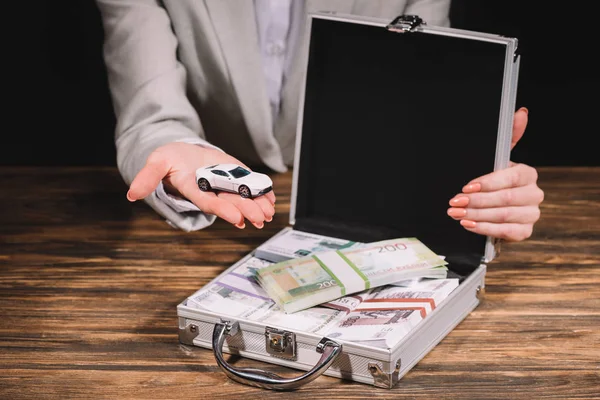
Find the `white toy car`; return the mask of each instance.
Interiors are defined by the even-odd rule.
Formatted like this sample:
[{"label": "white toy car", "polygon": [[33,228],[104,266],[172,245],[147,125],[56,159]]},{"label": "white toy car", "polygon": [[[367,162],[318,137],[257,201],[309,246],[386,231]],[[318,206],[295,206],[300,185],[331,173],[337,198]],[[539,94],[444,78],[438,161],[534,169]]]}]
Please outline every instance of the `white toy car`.
[{"label": "white toy car", "polygon": [[218,164],[200,168],[196,170],[196,181],[200,190],[204,191],[217,190],[238,193],[244,198],[253,198],[267,193],[272,190],[272,181],[267,175],[250,171],[236,164]]}]

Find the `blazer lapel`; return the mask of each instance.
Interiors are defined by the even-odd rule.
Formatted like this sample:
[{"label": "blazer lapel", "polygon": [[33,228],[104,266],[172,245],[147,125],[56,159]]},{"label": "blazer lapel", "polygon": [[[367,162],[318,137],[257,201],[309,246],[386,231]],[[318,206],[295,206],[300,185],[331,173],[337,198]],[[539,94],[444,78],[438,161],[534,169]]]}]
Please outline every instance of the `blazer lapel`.
[{"label": "blazer lapel", "polygon": [[252,0],[237,1],[211,0],[205,0],[206,5],[213,23],[227,66],[232,84],[239,100],[239,104],[244,117],[257,153],[268,166],[276,171],[285,171],[286,167],[283,163],[279,146],[273,135],[273,124],[263,72],[261,55],[259,47],[254,5]]}]

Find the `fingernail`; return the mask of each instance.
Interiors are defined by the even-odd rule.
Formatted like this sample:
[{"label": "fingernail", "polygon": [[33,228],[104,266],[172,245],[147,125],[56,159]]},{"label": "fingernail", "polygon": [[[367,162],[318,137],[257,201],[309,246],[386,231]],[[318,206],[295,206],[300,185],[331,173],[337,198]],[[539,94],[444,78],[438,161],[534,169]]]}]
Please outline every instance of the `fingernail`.
[{"label": "fingernail", "polygon": [[470,229],[472,229],[476,227],[476,223],[475,221],[467,220],[461,220],[460,223],[463,227]]},{"label": "fingernail", "polygon": [[463,191],[464,193],[468,193],[479,192],[481,189],[481,184],[479,183],[474,183],[466,185],[463,187]]},{"label": "fingernail", "polygon": [[245,227],[245,223],[240,223],[242,224],[235,224],[234,226],[240,229],[244,229]]},{"label": "fingernail", "polygon": [[266,219],[266,222],[270,222],[274,219],[272,217],[268,217],[270,218]]},{"label": "fingernail", "polygon": [[465,196],[459,196],[450,200],[450,205],[454,207],[463,207],[467,206],[469,202],[469,198]]},{"label": "fingernail", "polygon": [[463,208],[449,208],[447,212],[449,216],[453,217],[454,218],[461,218],[466,216],[467,211]]},{"label": "fingernail", "polygon": [[520,110],[524,111],[528,116],[529,111],[526,107],[521,107]]},{"label": "fingernail", "polygon": [[126,199],[127,197],[128,201],[133,202],[135,202],[135,199],[132,198],[129,191],[128,191],[126,195]]},{"label": "fingernail", "polygon": [[254,224],[256,228],[261,229],[264,227],[264,223],[260,222],[262,223],[256,224]]}]

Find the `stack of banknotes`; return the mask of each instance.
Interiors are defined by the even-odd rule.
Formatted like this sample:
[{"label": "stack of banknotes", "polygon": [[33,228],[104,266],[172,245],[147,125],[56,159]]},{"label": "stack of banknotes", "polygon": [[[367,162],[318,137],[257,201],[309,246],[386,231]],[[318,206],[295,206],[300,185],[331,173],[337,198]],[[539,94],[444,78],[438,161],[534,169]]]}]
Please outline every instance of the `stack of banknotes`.
[{"label": "stack of banknotes", "polygon": [[257,248],[254,255],[258,258],[266,260],[275,263],[291,259],[298,258],[325,251],[358,248],[365,244],[332,237],[318,235],[300,231],[288,230],[263,244]]},{"label": "stack of banknotes", "polygon": [[[366,345],[389,349],[393,347],[432,311],[441,304],[459,284],[458,278],[447,278],[446,274],[428,277],[428,273],[408,275],[396,280],[391,284],[371,287],[354,293],[349,293],[291,313],[285,311],[258,282],[257,277],[279,263],[256,257],[250,257],[188,298],[186,305],[222,316],[251,321],[298,332],[306,332]],[[332,247],[326,247],[313,254],[324,254],[330,251]],[[364,245],[356,243],[345,249],[358,249]],[[289,247],[286,251],[294,254],[299,248]],[[281,238],[279,245],[286,239],[284,234]],[[443,265],[439,270],[446,271]],[[305,255],[296,258],[302,259]]]},{"label": "stack of banknotes", "polygon": [[[428,248],[416,238],[402,238],[357,245],[355,244],[339,249],[322,250],[308,255],[279,262],[257,271],[256,279],[259,284],[284,312],[292,313],[368,289],[388,285],[408,278],[419,277],[437,278],[446,276],[447,262]],[[296,236],[302,233],[294,232]]]}]

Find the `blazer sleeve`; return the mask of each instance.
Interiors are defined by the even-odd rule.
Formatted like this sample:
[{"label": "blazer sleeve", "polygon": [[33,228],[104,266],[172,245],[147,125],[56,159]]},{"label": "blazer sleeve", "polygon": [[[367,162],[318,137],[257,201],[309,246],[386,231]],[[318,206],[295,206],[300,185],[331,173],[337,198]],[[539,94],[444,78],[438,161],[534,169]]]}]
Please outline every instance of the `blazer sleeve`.
[{"label": "blazer sleeve", "polygon": [[413,15],[417,15],[423,19],[429,25],[448,27],[450,26],[450,20],[449,16],[450,10],[451,0],[408,0],[406,5],[405,14]]},{"label": "blazer sleeve", "polygon": [[[199,117],[186,97],[186,70],[177,58],[177,39],[172,30],[169,17],[165,9],[155,0],[96,0],[102,19],[104,31],[104,43],[103,52],[111,95],[117,120],[115,138],[118,169],[128,186],[144,165],[149,154],[160,146],[171,142],[180,141],[216,148],[206,141]],[[160,199],[156,192],[144,200],[172,225],[187,231],[200,229],[215,222],[215,216],[197,212],[179,212]]]}]

